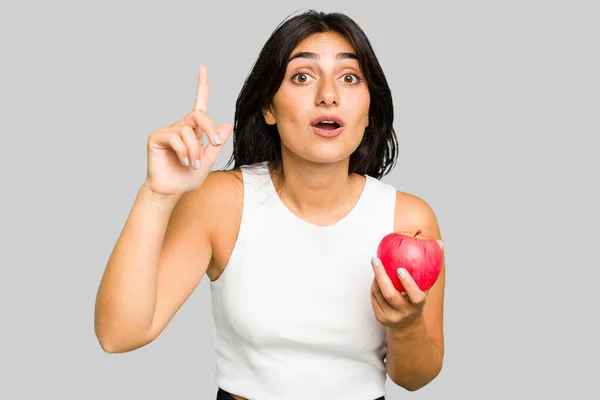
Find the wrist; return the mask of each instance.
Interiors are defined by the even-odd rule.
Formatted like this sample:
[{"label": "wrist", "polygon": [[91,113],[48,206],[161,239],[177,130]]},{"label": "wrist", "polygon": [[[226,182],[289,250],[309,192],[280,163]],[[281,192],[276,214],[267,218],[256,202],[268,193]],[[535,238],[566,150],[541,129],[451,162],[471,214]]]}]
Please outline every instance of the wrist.
[{"label": "wrist", "polygon": [[425,321],[423,315],[421,314],[408,324],[401,327],[395,327],[389,328],[389,334],[395,338],[401,340],[429,340],[429,336],[426,327]]},{"label": "wrist", "polygon": [[141,186],[138,192],[138,196],[141,198],[159,206],[164,207],[170,208],[174,207],[181,197],[181,194],[162,194],[154,192],[149,186],[147,182],[144,182]]}]

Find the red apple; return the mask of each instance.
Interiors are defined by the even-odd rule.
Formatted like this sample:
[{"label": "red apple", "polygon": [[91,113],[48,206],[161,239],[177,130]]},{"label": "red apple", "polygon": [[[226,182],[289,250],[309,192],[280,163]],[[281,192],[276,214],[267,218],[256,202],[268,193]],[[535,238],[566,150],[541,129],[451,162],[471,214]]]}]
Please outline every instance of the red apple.
[{"label": "red apple", "polygon": [[404,268],[413,278],[422,291],[429,290],[433,285],[437,279],[441,270],[442,264],[443,240],[421,235],[421,229],[413,235],[407,232],[394,232],[384,236],[379,245],[377,251],[377,255],[395,287],[401,292],[405,291],[398,277],[396,272],[398,268]]}]

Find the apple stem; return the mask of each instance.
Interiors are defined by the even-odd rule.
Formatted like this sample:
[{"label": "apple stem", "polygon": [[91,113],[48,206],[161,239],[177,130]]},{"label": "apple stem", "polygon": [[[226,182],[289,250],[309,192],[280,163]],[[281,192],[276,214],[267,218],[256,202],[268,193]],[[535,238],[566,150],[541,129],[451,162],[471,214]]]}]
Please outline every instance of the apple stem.
[{"label": "apple stem", "polygon": [[419,229],[413,237],[415,237],[419,234],[423,232],[420,230]]}]

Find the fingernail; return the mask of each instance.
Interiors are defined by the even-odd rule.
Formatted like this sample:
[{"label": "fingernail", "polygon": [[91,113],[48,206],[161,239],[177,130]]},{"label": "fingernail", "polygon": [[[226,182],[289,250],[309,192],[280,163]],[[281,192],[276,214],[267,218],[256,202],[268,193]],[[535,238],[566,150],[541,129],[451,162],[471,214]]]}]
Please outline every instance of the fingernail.
[{"label": "fingernail", "polygon": [[200,160],[196,160],[195,163],[195,169],[198,170],[200,169]]},{"label": "fingernail", "polygon": [[398,278],[403,278],[406,274],[406,270],[403,268],[398,268],[397,271],[397,275],[400,277]]},{"label": "fingernail", "polygon": [[189,166],[190,162],[189,163],[189,159],[187,156],[184,160],[184,164],[185,166]]},{"label": "fingernail", "polygon": [[374,268],[375,266],[380,264],[380,259],[377,257],[372,257],[371,259],[371,263]]},{"label": "fingernail", "polygon": [[219,135],[215,135],[213,136],[213,140],[217,145],[221,145],[221,140]]}]

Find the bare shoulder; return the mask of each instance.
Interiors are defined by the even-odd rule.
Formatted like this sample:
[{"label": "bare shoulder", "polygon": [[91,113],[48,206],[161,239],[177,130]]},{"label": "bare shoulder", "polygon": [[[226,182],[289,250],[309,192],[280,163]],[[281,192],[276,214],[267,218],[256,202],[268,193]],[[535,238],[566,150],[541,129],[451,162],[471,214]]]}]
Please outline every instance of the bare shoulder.
[{"label": "bare shoulder", "polygon": [[400,191],[396,191],[395,218],[395,231],[402,231],[415,232],[420,229],[423,235],[432,237],[436,239],[441,239],[441,235],[437,218],[435,212],[429,204],[422,198],[416,195]]},{"label": "bare shoulder", "polygon": [[210,173],[200,187],[200,188],[190,193],[193,196],[195,196],[199,199],[203,199],[206,201],[222,200],[230,197],[234,193],[239,191],[243,188],[241,172],[237,168],[236,170],[220,171],[214,171]]},{"label": "bare shoulder", "polygon": [[229,260],[237,238],[242,215],[244,192],[243,178],[240,169],[211,172],[199,189],[190,193],[187,200],[193,213],[202,223],[211,243],[211,258],[206,273],[211,281],[217,279],[223,271]]},{"label": "bare shoulder", "polygon": [[185,194],[180,201],[179,206],[200,217],[208,223],[217,217],[220,212],[236,203],[237,201],[241,201],[243,197],[243,189],[242,176],[240,170],[231,170],[229,171],[214,171],[210,173],[199,188],[191,192]]}]

